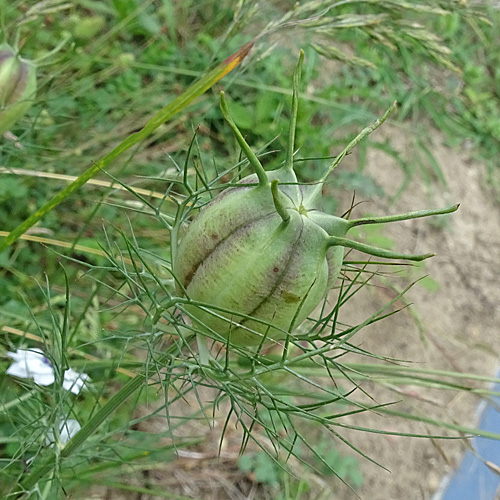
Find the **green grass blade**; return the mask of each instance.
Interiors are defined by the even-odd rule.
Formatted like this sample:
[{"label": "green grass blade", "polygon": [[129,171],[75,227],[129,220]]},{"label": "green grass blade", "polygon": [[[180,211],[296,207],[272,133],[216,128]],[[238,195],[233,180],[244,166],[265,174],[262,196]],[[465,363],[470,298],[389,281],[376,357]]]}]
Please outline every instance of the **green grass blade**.
[{"label": "green grass blade", "polygon": [[249,42],[236,52],[192,85],[182,94],[167,105],[151,118],[141,130],[129,136],[110,152],[95,163],[73,182],[55,196],[18,226],[6,237],[0,241],[0,253],[22,236],[26,231],[36,224],[39,220],[65,200],[74,192],[123,153],[144,139],[161,125],[188,106],[194,100],[205,92],[223,77],[235,68],[244,58],[253,46],[253,42]]}]

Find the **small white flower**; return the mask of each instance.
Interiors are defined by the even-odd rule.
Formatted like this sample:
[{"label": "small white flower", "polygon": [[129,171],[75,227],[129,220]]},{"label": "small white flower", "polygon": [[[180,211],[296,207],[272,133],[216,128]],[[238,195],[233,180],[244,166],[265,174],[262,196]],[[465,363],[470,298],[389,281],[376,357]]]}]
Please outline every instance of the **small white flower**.
[{"label": "small white flower", "polygon": [[[35,348],[30,350],[17,350],[16,353],[7,352],[7,356],[13,359],[14,363],[7,369],[6,373],[10,375],[22,378],[33,378],[34,382],[39,385],[46,386],[51,385],[55,379],[53,366],[40,349]],[[72,369],[67,369],[64,374],[63,388],[75,394],[79,394],[81,390],[87,387],[85,383],[91,379],[87,374],[77,372]]]},{"label": "small white flower", "polygon": [[49,360],[45,357],[40,349],[34,349],[30,350],[17,350],[16,353],[7,352],[7,356],[14,359],[14,363],[7,369],[6,373],[10,375],[22,378],[33,378],[36,384],[44,386],[51,385],[54,381],[54,370]]},{"label": "small white flower", "polygon": [[[74,419],[66,419],[65,421],[61,422],[58,429],[59,431],[59,435],[58,444],[65,445],[81,428],[81,427],[78,421]],[[47,432],[46,443],[48,445],[54,445],[56,441],[53,430],[51,429]]]},{"label": "small white flower", "polygon": [[90,380],[90,378],[87,374],[83,373],[79,373],[70,368],[64,372],[63,388],[70,391],[74,394],[79,394],[82,389],[86,388],[86,381]]}]

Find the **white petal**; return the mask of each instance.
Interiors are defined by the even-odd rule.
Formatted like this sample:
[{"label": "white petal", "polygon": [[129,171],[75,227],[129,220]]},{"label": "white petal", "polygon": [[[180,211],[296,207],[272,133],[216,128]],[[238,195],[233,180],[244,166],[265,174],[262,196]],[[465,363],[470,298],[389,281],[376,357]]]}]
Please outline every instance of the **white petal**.
[{"label": "white petal", "polygon": [[16,361],[6,370],[7,374],[24,378],[34,378],[35,382],[40,385],[50,385],[54,380],[53,367],[40,349],[33,349],[32,351],[24,350],[19,350],[14,353],[8,352],[7,355]]},{"label": "white petal", "polygon": [[53,371],[49,372],[51,373],[41,373],[33,374],[33,378],[35,383],[42,386],[47,386],[53,384],[55,379]]},{"label": "white petal", "polygon": [[6,374],[22,378],[30,378],[31,375],[27,372],[25,365],[16,362],[7,368],[6,373]]},{"label": "white petal", "polygon": [[47,358],[43,357],[40,358],[29,358],[24,362],[28,367],[30,372],[35,373],[47,373],[54,370]]},{"label": "white petal", "polygon": [[24,350],[18,349],[15,353],[9,352],[7,352],[7,356],[11,357],[13,359],[17,362],[21,361],[25,361],[28,357],[33,356],[43,355],[43,351],[38,348],[34,348],[30,350]]},{"label": "white petal", "polygon": [[74,394],[79,394],[82,389],[86,388],[86,381],[90,380],[90,378],[87,374],[83,373],[79,373],[71,369],[65,371],[63,383],[63,388],[70,391]]},{"label": "white petal", "polygon": [[65,444],[81,429],[81,427],[78,421],[74,419],[69,419],[62,423],[59,429],[60,435],[60,441]]},{"label": "white petal", "polygon": [[[67,419],[59,425],[59,443],[63,445],[67,443],[81,428],[81,427],[77,420],[73,419]],[[55,445],[55,436],[51,428],[47,433],[46,442],[47,445]]]}]

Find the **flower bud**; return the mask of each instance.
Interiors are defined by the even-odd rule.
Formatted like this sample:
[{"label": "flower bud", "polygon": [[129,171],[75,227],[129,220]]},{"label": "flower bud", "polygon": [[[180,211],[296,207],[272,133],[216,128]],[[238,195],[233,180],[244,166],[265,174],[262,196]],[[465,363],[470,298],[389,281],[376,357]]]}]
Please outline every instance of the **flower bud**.
[{"label": "flower bud", "polygon": [[2,134],[10,129],[29,109],[33,103],[36,93],[36,69],[33,63],[20,57],[9,45],[4,44],[0,46],[0,134]]}]

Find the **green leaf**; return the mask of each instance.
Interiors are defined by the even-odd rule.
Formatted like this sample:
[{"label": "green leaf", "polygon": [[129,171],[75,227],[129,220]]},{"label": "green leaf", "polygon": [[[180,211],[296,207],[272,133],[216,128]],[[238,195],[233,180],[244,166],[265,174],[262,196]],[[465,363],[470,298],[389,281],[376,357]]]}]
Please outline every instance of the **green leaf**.
[{"label": "green leaf", "polygon": [[253,457],[250,455],[242,455],[238,460],[238,467],[241,471],[246,472],[250,472],[253,470],[254,462]]},{"label": "green leaf", "polygon": [[247,130],[252,128],[254,124],[253,116],[246,106],[236,102],[232,102],[231,105],[231,115],[234,120],[239,128]]},{"label": "green leaf", "polygon": [[276,464],[269,456],[266,452],[262,452],[257,454],[256,459],[256,464],[254,472],[258,481],[262,483],[270,484],[270,485],[279,483],[279,476]]},{"label": "green leaf", "polygon": [[440,285],[439,284],[436,280],[429,276],[427,276],[419,280],[418,284],[426,289],[431,292],[436,292],[440,289]]},{"label": "green leaf", "polygon": [[260,452],[254,454],[244,455],[239,458],[238,463],[239,469],[244,472],[253,472],[257,481],[264,484],[273,485],[279,484],[280,480],[280,470],[273,459],[265,452]]}]

